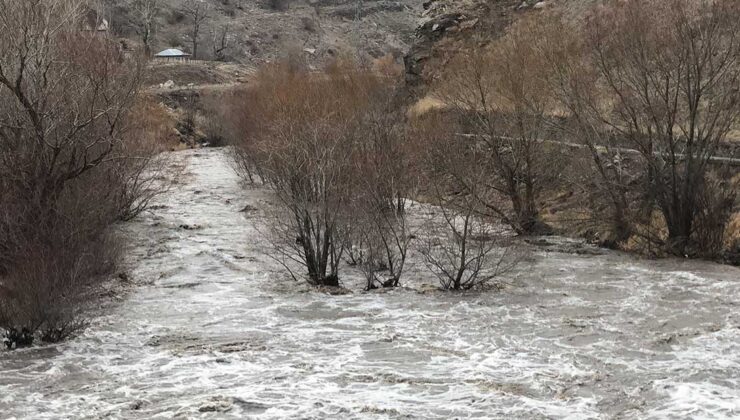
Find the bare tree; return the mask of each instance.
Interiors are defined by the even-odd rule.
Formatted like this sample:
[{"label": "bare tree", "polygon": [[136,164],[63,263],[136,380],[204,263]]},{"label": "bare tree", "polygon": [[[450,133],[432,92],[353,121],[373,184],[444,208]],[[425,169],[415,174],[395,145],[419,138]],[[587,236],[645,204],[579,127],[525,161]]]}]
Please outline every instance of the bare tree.
[{"label": "bare tree", "polygon": [[642,194],[648,211],[654,204],[663,216],[667,230],[666,248],[679,255],[694,253],[703,245],[695,243],[695,223],[704,210],[701,197],[707,182],[711,159],[740,116],[740,94],[737,88],[740,78],[740,5],[733,1],[701,1],[673,0],[658,3],[639,0],[627,2],[608,2],[606,6],[596,9],[585,24],[580,38],[570,44],[576,52],[576,66],[561,63],[554,67],[560,76],[557,85],[575,123],[580,138],[585,139],[600,173],[607,182],[619,223],[626,224],[623,215],[628,205],[625,179],[618,164],[610,165],[610,156],[617,156],[622,152],[613,144],[635,151],[640,157]]},{"label": "bare tree", "polygon": [[578,22],[567,19],[557,13],[544,13],[532,18],[530,29],[536,31],[539,41],[532,46],[541,59],[543,80],[547,84],[542,88],[554,95],[565,118],[557,124],[559,145],[573,153],[575,158],[570,161],[578,166],[571,171],[570,185],[577,190],[582,190],[588,198],[587,205],[593,214],[592,219],[597,225],[606,224],[610,236],[602,239],[604,243],[615,247],[625,243],[635,233],[634,224],[642,199],[635,196],[632,186],[640,178],[629,167],[629,161],[623,153],[617,138],[603,128],[603,124],[599,114],[601,97],[596,83],[597,77],[588,62],[588,55]]},{"label": "bare tree", "polygon": [[397,110],[392,93],[394,86],[379,79],[362,87],[361,92],[369,98],[360,127],[360,141],[356,142],[355,162],[357,198],[354,202],[358,218],[353,225],[359,230],[360,248],[366,248],[363,264],[368,278],[367,288],[372,289],[378,286],[397,287],[405,267],[409,249],[414,232],[407,219],[406,200],[416,194],[418,180],[413,155],[416,144],[407,134],[400,114]]},{"label": "bare tree", "polygon": [[489,225],[479,217],[472,202],[463,203],[455,203],[453,207],[440,206],[439,210],[443,220],[441,225],[433,220],[425,230],[419,248],[426,264],[438,278],[443,289],[448,290],[467,290],[487,283],[513,268],[518,261],[513,252],[513,247],[497,240]]},{"label": "bare tree", "polygon": [[477,188],[471,185],[462,185],[469,191],[476,190],[484,211],[501,219],[520,234],[547,233],[551,229],[541,221],[540,213],[544,191],[553,186],[559,175],[564,155],[559,155],[560,148],[548,146],[547,140],[551,130],[548,120],[553,118],[555,99],[550,95],[541,71],[542,63],[536,49],[539,39],[535,24],[526,19],[512,27],[510,32],[487,49],[479,49],[469,54],[460,55],[450,70],[437,94],[455,113],[459,122],[459,140],[485,152],[480,155],[481,160],[469,164],[486,166],[490,175],[485,183],[487,188]]},{"label": "bare tree", "polygon": [[198,48],[202,26],[206,20],[210,19],[210,8],[208,4],[202,0],[186,0],[181,7],[181,12],[189,18],[191,27],[189,35],[192,45],[193,59],[197,59]]},{"label": "bare tree", "polygon": [[213,54],[214,59],[218,61],[224,61],[226,58],[226,51],[230,48],[233,36],[229,23],[216,28],[212,28],[211,31]]},{"label": "bare tree", "polygon": [[239,146],[246,154],[251,155],[275,193],[281,205],[271,222],[274,238],[274,249],[280,257],[280,261],[287,260],[305,267],[310,282],[317,285],[338,285],[338,271],[344,249],[342,233],[351,190],[350,177],[352,147],[349,128],[353,120],[352,97],[344,95],[337,80],[322,80],[304,72],[296,72],[284,66],[277,65],[264,70],[259,77],[259,89],[254,91],[244,117],[250,119],[253,129],[246,133]]},{"label": "bare tree", "polygon": [[[122,52],[106,39],[77,30],[84,8],[81,0],[58,0],[46,5],[39,1],[24,2],[23,6],[4,5],[0,19],[3,26],[2,51],[0,58],[0,83],[6,98],[4,104],[7,111],[19,115],[20,121],[3,124],[0,136],[6,147],[26,148],[28,142],[34,146],[28,150],[41,166],[35,174],[38,179],[34,181],[43,197],[53,198],[67,181],[80,176],[108,160],[118,143],[125,116],[135,100],[144,65],[139,61],[128,61],[126,66],[117,65],[124,60]],[[26,137],[28,141],[19,143],[20,137]]]},{"label": "bare tree", "polygon": [[340,60],[329,65],[324,74],[314,74],[287,64],[272,66],[262,71],[257,86],[243,99],[241,118],[245,121],[243,137],[237,143],[237,159],[243,161],[239,166],[250,180],[254,171],[273,188],[282,206],[271,222],[279,262],[287,266],[290,261],[306,267],[310,282],[321,285],[338,285],[338,270],[346,251],[350,251],[350,258],[361,253],[366,264],[370,254],[379,257],[374,259],[372,278],[382,274],[388,277],[379,282],[389,286],[397,285],[405,264],[410,236],[405,217],[405,201],[411,185],[401,122],[390,101],[392,90],[386,78],[359,68],[350,62]]},{"label": "bare tree", "polygon": [[416,135],[424,136],[428,142],[425,146],[424,164],[428,179],[428,195],[436,206],[438,215],[429,220],[420,235],[419,249],[427,265],[439,279],[443,288],[457,290],[468,289],[487,282],[515,266],[519,259],[514,247],[502,240],[503,234],[494,230],[495,223],[500,220],[495,217],[483,218],[485,204],[480,199],[490,174],[487,166],[478,164],[481,159],[489,155],[486,147],[470,147],[469,143],[460,141],[443,128],[451,125],[444,117],[428,116],[420,124]]},{"label": "bare tree", "polygon": [[119,248],[109,226],[119,218],[126,204],[119,198],[131,173],[125,163],[128,158],[144,152],[127,143],[126,131],[132,122],[129,117],[136,100],[144,65],[139,55],[128,59],[112,39],[84,28],[88,10],[83,0],[33,0],[21,2],[2,0],[0,4],[0,327],[10,331],[10,336],[22,337],[24,329],[31,335],[41,330],[42,339],[52,341],[60,340],[83,326],[80,315],[89,297],[90,288],[115,269]]},{"label": "bare tree", "polygon": [[161,104],[148,95],[139,95],[138,100],[127,116],[126,128],[123,134],[123,140],[114,158],[109,163],[110,176],[114,177],[118,195],[114,200],[119,203],[118,219],[124,221],[132,220],[150,207],[152,200],[169,190],[172,185],[171,181],[177,174],[164,175],[170,161],[162,152],[167,147],[180,142],[172,133],[175,129],[175,120]]},{"label": "bare tree", "polygon": [[133,0],[132,5],[132,9],[135,14],[138,31],[144,45],[145,53],[148,57],[151,53],[151,44],[152,38],[157,28],[157,18],[160,10],[160,6],[158,0]]}]

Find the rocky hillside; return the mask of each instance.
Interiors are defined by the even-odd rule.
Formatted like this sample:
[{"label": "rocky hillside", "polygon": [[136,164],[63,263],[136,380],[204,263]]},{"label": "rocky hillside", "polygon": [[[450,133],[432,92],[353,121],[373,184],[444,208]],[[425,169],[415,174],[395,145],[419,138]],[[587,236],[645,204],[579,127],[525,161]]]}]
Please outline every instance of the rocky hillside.
[{"label": "rocky hillside", "polygon": [[[309,62],[320,62],[338,54],[359,52],[362,57],[378,57],[391,54],[399,58],[410,48],[422,11],[422,0],[201,0],[208,8],[208,18],[204,21],[199,38],[198,59],[232,61],[253,65],[272,60],[290,51],[305,55]],[[154,20],[151,48],[154,52],[167,48],[180,48],[191,53],[192,47],[191,35],[192,21],[182,9],[187,0],[157,0],[157,11]],[[140,14],[136,6],[136,0],[104,0],[107,15],[111,23],[111,31],[131,43],[141,43],[143,36]]]},{"label": "rocky hillside", "polygon": [[299,54],[312,64],[318,64],[340,54],[351,54],[370,59],[392,54],[399,62],[404,57],[408,84],[418,94],[438,75],[452,55],[497,38],[518,15],[543,9],[565,5],[576,13],[585,5],[595,0],[288,0],[103,0],[112,32],[133,44],[141,44],[143,38],[142,21],[137,2],[157,2],[150,45],[153,52],[168,48],[179,48],[192,53],[192,20],[184,11],[184,5],[190,1],[199,1],[208,7],[208,18],[204,21],[199,36],[198,59],[234,62],[255,66],[290,53]]},{"label": "rocky hillside", "polygon": [[593,0],[548,0],[544,1],[532,0],[428,0],[423,3],[422,21],[417,29],[416,39],[405,59],[407,82],[415,96],[422,96],[428,86],[439,77],[446,64],[453,56],[471,48],[479,48],[502,35],[510,23],[521,15],[555,7],[564,7],[575,13]]}]

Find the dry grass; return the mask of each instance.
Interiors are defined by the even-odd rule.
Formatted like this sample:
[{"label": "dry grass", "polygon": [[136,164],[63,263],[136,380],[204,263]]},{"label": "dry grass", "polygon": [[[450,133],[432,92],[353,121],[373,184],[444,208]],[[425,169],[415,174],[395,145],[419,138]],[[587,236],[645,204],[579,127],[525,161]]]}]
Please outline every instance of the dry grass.
[{"label": "dry grass", "polygon": [[251,78],[254,73],[254,68],[248,65],[243,65],[231,63],[225,63],[198,61],[180,62],[159,62],[155,60],[150,63],[146,80],[143,85],[155,87],[170,80],[180,87],[185,87],[191,84],[195,86],[204,85],[231,84],[239,82],[243,82]]},{"label": "dry grass", "polygon": [[729,248],[736,244],[740,241],[740,212],[734,213],[726,230],[725,235],[725,245]]},{"label": "dry grass", "polygon": [[446,108],[445,103],[440,99],[432,95],[428,95],[418,100],[418,101],[410,107],[408,114],[411,117],[420,117],[427,113],[434,111],[440,110]]},{"label": "dry grass", "polygon": [[727,136],[727,140],[731,142],[740,142],[740,129],[736,129],[731,131],[730,131]]}]

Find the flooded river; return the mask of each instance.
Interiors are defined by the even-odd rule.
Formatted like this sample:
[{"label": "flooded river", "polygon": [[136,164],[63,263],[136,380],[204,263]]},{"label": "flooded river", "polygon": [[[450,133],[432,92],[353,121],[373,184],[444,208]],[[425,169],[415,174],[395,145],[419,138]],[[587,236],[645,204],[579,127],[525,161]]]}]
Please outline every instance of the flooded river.
[{"label": "flooded river", "polygon": [[159,199],[152,211],[124,227],[131,238],[128,262],[131,286],[117,300],[106,302],[83,335],[63,344],[0,353],[0,418],[58,419],[70,418],[440,419],[463,418],[541,419],[740,418],[740,269],[711,263],[671,260],[651,261],[611,252],[576,255],[535,248],[531,257],[506,280],[511,285],[498,292],[459,294],[432,291],[422,285],[436,283],[420,264],[412,267],[403,287],[386,293],[361,293],[360,279],[348,279],[349,295],[329,296],[292,281],[266,256],[257,218],[269,202],[269,191],[241,187],[222,148],[175,152],[172,161],[185,167],[177,186]]}]

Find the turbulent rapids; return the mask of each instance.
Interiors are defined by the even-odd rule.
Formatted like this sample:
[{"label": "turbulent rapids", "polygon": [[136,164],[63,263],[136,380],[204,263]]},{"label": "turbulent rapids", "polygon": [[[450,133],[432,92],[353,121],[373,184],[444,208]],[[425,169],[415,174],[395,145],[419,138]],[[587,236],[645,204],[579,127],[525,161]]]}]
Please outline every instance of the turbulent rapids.
[{"label": "turbulent rapids", "polygon": [[579,255],[561,252],[573,242],[554,238],[555,247],[533,246],[532,256],[508,277],[504,290],[459,294],[434,290],[435,281],[419,262],[412,266],[402,288],[384,292],[361,293],[361,278],[343,278],[352,295],[331,296],[294,282],[267,255],[258,215],[272,204],[268,189],[244,189],[231,168],[225,148],[174,152],[172,165],[184,167],[174,188],[159,198],[151,211],[123,227],[130,238],[127,264],[130,287],[105,303],[84,334],[66,343],[0,353],[0,418],[296,418],[377,419],[520,418],[740,418],[740,269],[698,261],[652,261],[586,247]]}]

